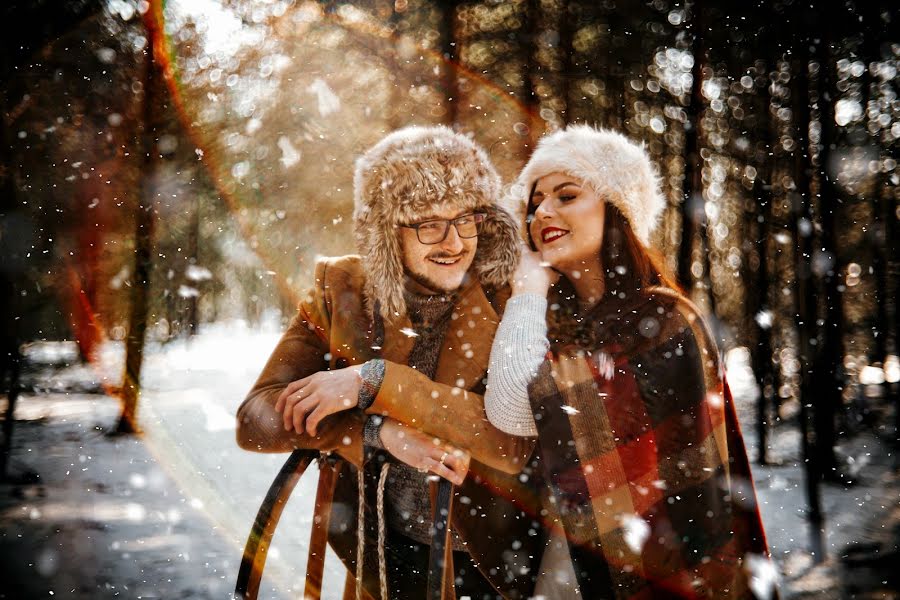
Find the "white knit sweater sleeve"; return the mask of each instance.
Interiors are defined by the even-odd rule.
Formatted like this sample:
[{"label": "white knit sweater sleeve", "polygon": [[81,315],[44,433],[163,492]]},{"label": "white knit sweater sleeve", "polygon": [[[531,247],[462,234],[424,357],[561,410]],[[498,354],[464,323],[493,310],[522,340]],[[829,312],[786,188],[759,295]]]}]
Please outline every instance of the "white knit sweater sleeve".
[{"label": "white knit sweater sleeve", "polygon": [[498,327],[491,351],[485,397],[485,407],[488,418],[493,425],[505,433],[518,436],[536,436],[537,432],[528,393],[528,385],[535,376],[549,348],[546,321],[547,298],[534,292],[512,296],[507,303],[502,320]]}]

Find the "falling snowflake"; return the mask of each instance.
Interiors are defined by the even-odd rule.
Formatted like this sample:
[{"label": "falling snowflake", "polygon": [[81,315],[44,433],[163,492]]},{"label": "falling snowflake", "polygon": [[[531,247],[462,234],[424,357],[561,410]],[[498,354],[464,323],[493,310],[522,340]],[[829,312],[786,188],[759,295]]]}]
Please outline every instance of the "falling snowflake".
[{"label": "falling snowflake", "polygon": [[185,271],[185,277],[190,281],[203,281],[212,279],[212,274],[210,270],[204,267],[197,265],[188,265]]},{"label": "falling snowflake", "polygon": [[200,293],[198,289],[184,285],[180,285],[178,291],[178,296],[184,298],[199,297]]},{"label": "falling snowflake", "polygon": [[624,531],[624,539],[629,548],[636,554],[640,554],[644,545],[650,534],[650,527],[645,520],[634,514],[629,514],[619,518],[621,524]]},{"label": "falling snowflake", "polygon": [[289,168],[299,162],[301,156],[300,152],[294,147],[289,139],[285,135],[278,138],[277,144],[282,153],[280,160],[281,164],[286,168]]},{"label": "falling snowflake", "polygon": [[772,598],[775,592],[778,579],[778,573],[774,565],[769,558],[763,555],[753,554],[747,554],[744,558],[745,568],[750,575],[750,586],[755,596],[761,600],[768,600]]},{"label": "falling snowflake", "polygon": [[599,352],[593,357],[598,370],[599,375],[608,381],[614,379],[615,369],[615,361],[610,355],[604,352]]},{"label": "falling snowflake", "polygon": [[310,92],[316,94],[317,98],[318,108],[320,116],[324,117],[340,110],[341,105],[340,100],[324,80],[317,78],[313,82],[308,88]]},{"label": "falling snowflake", "polygon": [[756,314],[755,319],[760,328],[765,330],[770,329],[773,323],[773,313],[769,310],[763,310]]}]

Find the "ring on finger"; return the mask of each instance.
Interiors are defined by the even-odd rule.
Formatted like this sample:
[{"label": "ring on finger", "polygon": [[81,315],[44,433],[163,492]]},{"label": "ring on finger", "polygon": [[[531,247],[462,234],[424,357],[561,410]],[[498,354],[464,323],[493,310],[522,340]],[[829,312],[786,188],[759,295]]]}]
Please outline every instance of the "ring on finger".
[{"label": "ring on finger", "polygon": [[449,454],[449,453],[445,451],[441,456],[439,460],[440,463],[445,466],[444,460],[446,459]]}]

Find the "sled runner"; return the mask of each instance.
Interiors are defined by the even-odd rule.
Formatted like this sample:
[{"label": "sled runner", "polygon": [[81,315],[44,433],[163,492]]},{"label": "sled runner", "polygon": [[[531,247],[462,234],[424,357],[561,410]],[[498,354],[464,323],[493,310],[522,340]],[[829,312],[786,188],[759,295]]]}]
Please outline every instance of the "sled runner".
[{"label": "sled runner", "polygon": [[[328,530],[335,484],[345,461],[313,450],[295,450],[291,454],[272,483],[259,509],[246,544],[238,574],[234,596],[237,600],[256,600],[270,544],[285,506],[297,483],[313,461],[319,461],[319,473],[310,540],[303,599],[319,600],[321,596]],[[447,567],[452,564],[448,532],[452,498],[452,484],[442,477],[438,482],[434,511],[434,531],[429,561],[428,584],[422,595],[428,600],[453,599],[452,582],[447,582],[445,575]],[[344,588],[344,598],[371,599],[369,595],[357,586],[352,574],[348,572]]]}]

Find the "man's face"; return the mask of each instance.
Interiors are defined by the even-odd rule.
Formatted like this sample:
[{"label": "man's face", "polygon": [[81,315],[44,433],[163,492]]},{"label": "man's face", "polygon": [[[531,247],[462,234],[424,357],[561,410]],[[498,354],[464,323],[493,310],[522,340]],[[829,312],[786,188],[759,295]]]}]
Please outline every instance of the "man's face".
[{"label": "man's face", "polygon": [[[477,236],[472,238],[461,238],[455,227],[451,225],[444,241],[434,244],[424,244],[419,241],[415,229],[404,227],[398,227],[402,249],[405,272],[419,287],[417,291],[430,294],[456,291],[462,284],[466,274],[473,261],[477,245]],[[415,222],[420,223],[437,219],[455,219],[466,212],[442,210],[422,217]]]}]

